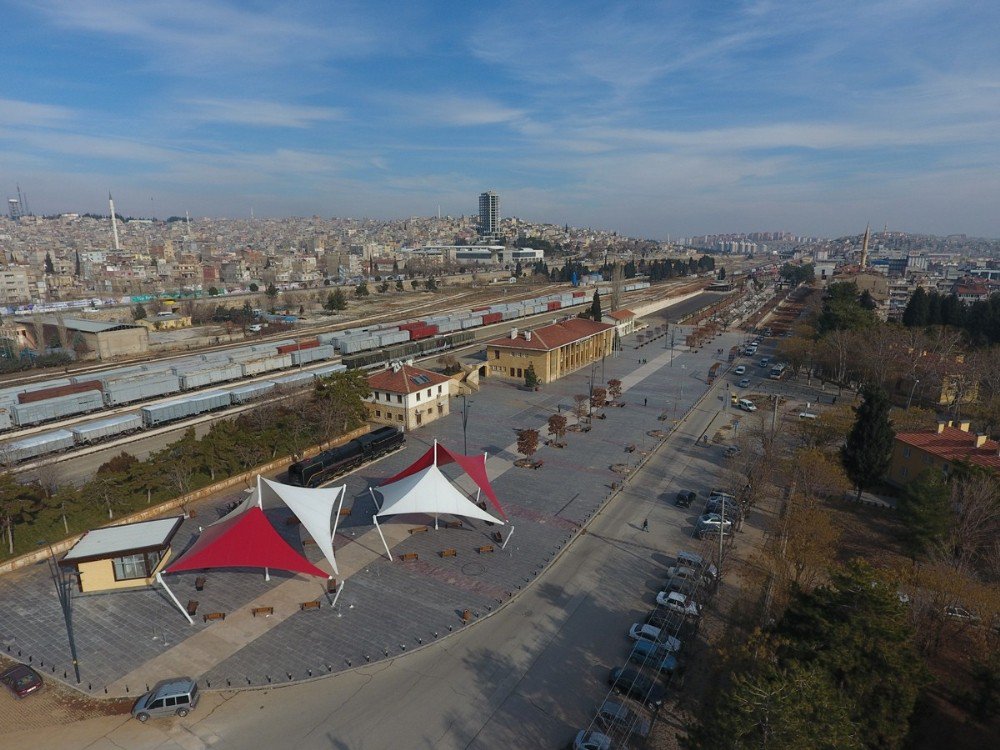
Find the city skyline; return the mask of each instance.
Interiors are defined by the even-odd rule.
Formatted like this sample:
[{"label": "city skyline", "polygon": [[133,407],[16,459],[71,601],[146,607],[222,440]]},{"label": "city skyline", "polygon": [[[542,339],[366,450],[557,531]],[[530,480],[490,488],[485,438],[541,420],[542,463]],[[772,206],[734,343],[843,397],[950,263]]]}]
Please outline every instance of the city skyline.
[{"label": "city skyline", "polygon": [[681,4],[513,4],[472,10],[456,3],[360,5],[295,4],[294,8],[219,2],[159,4],[43,0],[11,3],[5,11],[4,85],[0,92],[0,194],[13,196],[18,182],[36,213],[106,211],[109,189],[120,212],[137,216],[268,216],[297,215],[401,217],[475,213],[475,196],[491,188],[503,196],[504,214],[657,238],[771,228],[827,237],[856,233],[866,224],[913,232],[1000,237],[1000,147],[1000,44],[995,37],[1000,8],[961,2],[801,3],[737,3],[691,8]]}]

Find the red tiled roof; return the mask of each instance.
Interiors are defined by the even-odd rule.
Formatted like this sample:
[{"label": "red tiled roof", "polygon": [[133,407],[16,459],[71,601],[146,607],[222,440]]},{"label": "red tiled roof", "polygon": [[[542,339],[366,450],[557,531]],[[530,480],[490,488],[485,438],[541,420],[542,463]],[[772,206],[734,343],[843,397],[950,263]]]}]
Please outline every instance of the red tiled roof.
[{"label": "red tiled roof", "polygon": [[948,461],[964,461],[1000,472],[1000,443],[989,439],[979,448],[975,447],[975,434],[953,427],[945,427],[940,434],[936,430],[900,433],[895,436],[897,440]]},{"label": "red tiled roof", "polygon": [[612,311],[607,314],[610,317],[616,320],[627,320],[635,317],[635,313],[627,309],[621,309],[623,310]]},{"label": "red tiled roof", "polygon": [[486,345],[502,348],[520,349],[540,351],[551,351],[567,344],[587,338],[606,330],[613,328],[612,324],[601,323],[582,318],[570,318],[561,322],[539,328],[531,332],[531,341],[526,340],[521,333],[516,338],[502,337],[489,341]]},{"label": "red tiled roof", "polygon": [[406,394],[412,393],[436,385],[447,383],[451,379],[438,373],[407,365],[403,365],[399,371],[395,371],[391,368],[369,375],[367,379],[372,390]]}]

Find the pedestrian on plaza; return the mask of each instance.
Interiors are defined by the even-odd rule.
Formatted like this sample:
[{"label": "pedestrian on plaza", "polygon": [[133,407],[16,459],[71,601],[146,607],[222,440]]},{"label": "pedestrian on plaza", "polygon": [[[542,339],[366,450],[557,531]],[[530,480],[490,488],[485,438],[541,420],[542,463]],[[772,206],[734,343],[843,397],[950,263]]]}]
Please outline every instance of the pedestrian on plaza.
[{"label": "pedestrian on plaza", "polygon": [[648,532],[648,526],[649,526],[648,522],[648,518],[643,520],[642,529],[644,532]]},{"label": "pedestrian on plaza", "polygon": [[647,406],[648,404],[648,397],[644,397],[644,406]]}]

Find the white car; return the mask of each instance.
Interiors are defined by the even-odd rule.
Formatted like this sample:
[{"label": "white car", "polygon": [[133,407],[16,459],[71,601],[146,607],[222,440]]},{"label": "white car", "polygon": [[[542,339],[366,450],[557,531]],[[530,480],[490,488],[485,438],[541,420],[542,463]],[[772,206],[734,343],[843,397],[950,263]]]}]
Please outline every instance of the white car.
[{"label": "white car", "polygon": [[658,604],[673,612],[690,617],[696,617],[700,616],[700,606],[683,594],[675,591],[663,591],[657,595],[656,600]]},{"label": "white car", "polygon": [[697,524],[697,531],[700,533],[709,532],[718,534],[720,527],[724,528],[726,534],[730,533],[732,522],[728,520],[723,521],[722,515],[716,513],[707,513],[699,517]]},{"label": "white car", "polygon": [[674,637],[665,635],[661,629],[648,624],[634,623],[629,630],[629,636],[634,640],[645,640],[657,644],[670,651],[675,652],[679,652],[681,648],[681,641]]},{"label": "white car", "polygon": [[746,373],[746,368],[744,365],[740,365],[735,368],[734,373],[737,375],[742,375]]},{"label": "white car", "polygon": [[672,566],[667,569],[667,580],[698,580],[699,576],[699,572],[692,567],[681,565]]}]

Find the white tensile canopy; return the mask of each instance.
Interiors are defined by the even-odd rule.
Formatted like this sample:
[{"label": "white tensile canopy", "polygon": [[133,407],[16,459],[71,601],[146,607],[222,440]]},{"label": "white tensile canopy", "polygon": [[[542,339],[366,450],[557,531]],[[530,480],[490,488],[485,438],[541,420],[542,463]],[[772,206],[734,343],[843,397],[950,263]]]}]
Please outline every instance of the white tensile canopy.
[{"label": "white tensile canopy", "polygon": [[335,558],[332,541],[336,533],[336,527],[346,491],[346,485],[333,487],[317,488],[296,487],[280,483],[258,476],[258,481],[256,502],[262,505],[262,501],[265,496],[278,499],[290,508],[313,539],[331,565],[334,573],[339,575],[339,570]]},{"label": "white tensile canopy", "polygon": [[[378,488],[384,499],[380,509],[373,517],[373,521],[381,534],[377,519],[382,516],[420,513],[433,515],[436,523],[438,514],[444,514],[476,519],[502,525],[503,521],[496,518],[478,506],[453,486],[435,464],[392,483]],[[383,536],[387,554],[391,560],[391,554]]]}]

